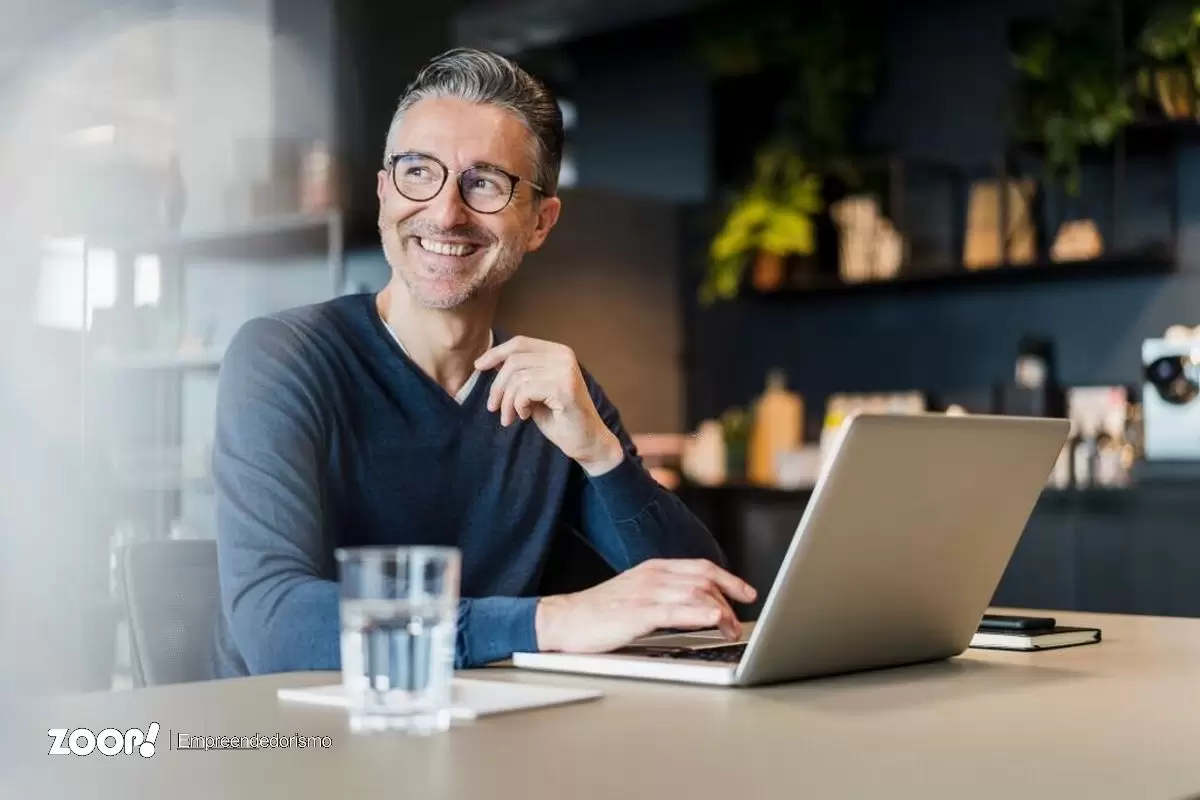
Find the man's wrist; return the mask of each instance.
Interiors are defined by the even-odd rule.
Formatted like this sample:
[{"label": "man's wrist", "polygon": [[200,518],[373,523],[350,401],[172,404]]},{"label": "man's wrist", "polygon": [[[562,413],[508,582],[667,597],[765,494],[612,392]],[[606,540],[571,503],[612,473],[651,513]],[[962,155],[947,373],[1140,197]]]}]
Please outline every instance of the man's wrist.
[{"label": "man's wrist", "polygon": [[554,620],[561,608],[565,597],[555,595],[539,598],[535,610],[535,635],[538,652],[552,652],[558,650],[558,644],[554,639]]},{"label": "man's wrist", "polygon": [[625,452],[618,437],[606,428],[593,450],[579,456],[576,460],[589,476],[596,477],[604,474],[614,469],[622,463],[625,457]]}]

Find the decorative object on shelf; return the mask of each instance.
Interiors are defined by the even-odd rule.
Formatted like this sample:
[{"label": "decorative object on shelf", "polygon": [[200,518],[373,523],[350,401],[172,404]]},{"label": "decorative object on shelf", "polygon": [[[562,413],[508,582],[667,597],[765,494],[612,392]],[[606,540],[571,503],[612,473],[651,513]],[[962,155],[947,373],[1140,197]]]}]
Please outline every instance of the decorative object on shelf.
[{"label": "decorative object on shelf", "polygon": [[[1032,215],[1032,198],[1037,189],[1032,179],[1017,180],[981,180],[973,183],[969,194],[967,224],[963,257],[964,266],[969,270],[994,268],[1006,263],[1025,265],[1033,263],[1037,256],[1036,226]],[[1001,202],[1007,203],[1007,207],[1002,215]]]},{"label": "decorative object on shelf", "polygon": [[683,467],[683,461],[688,444],[689,437],[680,434],[668,433],[643,433],[631,435],[632,442],[644,465],[653,478],[663,487],[672,490],[678,489],[680,472]]},{"label": "decorative object on shelf", "polygon": [[748,442],[751,428],[751,415],[742,408],[730,408],[721,415],[720,420],[725,443],[726,463],[726,481],[735,482],[746,478]]},{"label": "decorative object on shelf", "polygon": [[816,245],[814,215],[822,209],[820,178],[809,170],[805,162],[785,146],[778,145],[761,151],[757,158],[754,182],[735,202],[710,248],[708,274],[701,291],[701,300],[707,303],[717,298],[731,298],[737,296],[747,264],[754,258],[753,284],[763,292],[779,288],[784,280],[785,258],[813,255]]},{"label": "decorative object on shelf", "polygon": [[929,406],[929,400],[922,391],[911,391],[876,393],[835,393],[829,396],[825,405],[825,412],[819,442],[819,449],[823,460],[827,456],[846,419],[856,413],[897,414],[917,414],[925,412]]},{"label": "decorative object on shelf", "polygon": [[787,389],[785,375],[781,369],[773,369],[768,375],[764,392],[754,405],[752,428],[747,456],[747,478],[752,483],[771,486],[778,484],[778,454],[798,449],[803,443],[804,404],[801,396]]},{"label": "decorative object on shelf", "polygon": [[301,203],[301,183],[304,172],[302,168],[304,147],[301,142],[290,138],[269,136],[238,139],[233,146],[233,172],[237,182],[227,188],[225,194],[225,224],[242,225],[251,221],[299,213]]},{"label": "decorative object on shelf", "polygon": [[338,174],[333,156],[326,142],[318,139],[310,145],[303,157],[302,172],[300,183],[300,210],[305,213],[316,213],[328,211],[338,207]]},{"label": "decorative object on shelf", "polygon": [[726,449],[725,432],[719,420],[706,420],[700,423],[694,436],[690,437],[685,444],[681,460],[683,473],[691,482],[705,486],[717,486],[726,482],[728,467]]},{"label": "decorative object on shelf", "polygon": [[1137,39],[1138,50],[1150,62],[1140,67],[1137,73],[1138,88],[1143,96],[1154,98],[1165,117],[1173,120],[1196,119],[1198,113],[1197,92],[1200,87],[1200,4],[1192,2],[1169,2],[1162,4],[1151,13]]},{"label": "decorative object on shelf", "polygon": [[1095,0],[1072,7],[1077,12],[1070,17],[1025,24],[1016,35],[1011,59],[1020,76],[1011,123],[1018,140],[1044,145],[1048,179],[1062,183],[1069,196],[1079,194],[1081,151],[1089,146],[1107,148],[1134,118],[1130,82],[1124,72],[1124,43],[1117,41],[1109,1]]},{"label": "decorative object on shelf", "polygon": [[1086,261],[1100,258],[1104,253],[1103,239],[1094,221],[1090,219],[1066,221],[1059,229],[1051,249],[1051,258],[1056,262]]},{"label": "decorative object on shelf", "polygon": [[797,448],[780,451],[776,457],[776,477],[775,484],[777,488],[791,490],[808,489],[814,487],[819,477],[821,465],[821,451],[817,445],[807,445]]},{"label": "decorative object on shelf", "polygon": [[839,231],[839,273],[843,281],[850,283],[894,278],[905,259],[906,244],[904,238],[895,228],[890,220],[881,215],[878,201],[873,196],[851,195],[833,203],[829,212]]}]

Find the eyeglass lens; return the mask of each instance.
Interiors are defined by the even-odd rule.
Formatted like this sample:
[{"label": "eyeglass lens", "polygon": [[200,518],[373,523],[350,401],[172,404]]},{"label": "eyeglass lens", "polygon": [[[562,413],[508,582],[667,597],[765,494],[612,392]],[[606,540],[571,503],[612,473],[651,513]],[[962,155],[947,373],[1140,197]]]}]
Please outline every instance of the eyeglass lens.
[{"label": "eyeglass lens", "polygon": [[[512,198],[514,183],[505,173],[487,167],[472,167],[460,173],[458,181],[462,196],[469,207],[481,213],[494,213],[503,209]],[[408,199],[418,202],[429,201],[438,194],[446,181],[446,170],[438,161],[419,155],[405,155],[398,159],[393,170],[393,181],[397,190]]]}]

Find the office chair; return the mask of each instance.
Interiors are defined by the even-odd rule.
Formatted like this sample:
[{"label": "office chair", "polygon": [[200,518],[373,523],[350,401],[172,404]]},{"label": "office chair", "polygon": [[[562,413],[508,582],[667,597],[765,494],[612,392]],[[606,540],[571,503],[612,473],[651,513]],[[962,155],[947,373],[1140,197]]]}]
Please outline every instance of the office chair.
[{"label": "office chair", "polygon": [[131,671],[134,687],[143,687],[209,679],[214,626],[219,609],[219,591],[216,544],[214,540],[171,540],[134,543],[122,548],[118,556],[119,585],[129,623]]}]

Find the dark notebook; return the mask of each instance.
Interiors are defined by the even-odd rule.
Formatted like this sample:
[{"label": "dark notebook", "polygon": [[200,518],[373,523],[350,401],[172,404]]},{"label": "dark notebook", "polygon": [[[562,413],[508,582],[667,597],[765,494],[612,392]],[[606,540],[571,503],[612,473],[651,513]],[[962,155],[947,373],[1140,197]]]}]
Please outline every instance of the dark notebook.
[{"label": "dark notebook", "polygon": [[1097,628],[1065,626],[1056,626],[1046,630],[1009,630],[989,628],[980,628],[973,637],[969,647],[980,649],[1019,650],[1026,651],[1055,649],[1101,642],[1101,630]]}]

